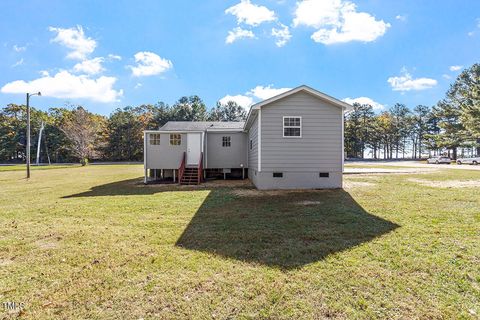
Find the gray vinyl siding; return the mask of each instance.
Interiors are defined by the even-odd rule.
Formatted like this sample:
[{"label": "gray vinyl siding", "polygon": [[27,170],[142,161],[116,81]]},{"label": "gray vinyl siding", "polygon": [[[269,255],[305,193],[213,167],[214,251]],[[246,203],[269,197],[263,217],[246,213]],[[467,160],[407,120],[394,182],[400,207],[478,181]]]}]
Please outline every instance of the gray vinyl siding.
[{"label": "gray vinyl siding", "polygon": [[[248,133],[247,147],[248,151],[248,168],[251,169],[258,170],[258,117],[256,117],[251,126]],[[252,149],[250,149],[250,140],[252,140]]]},{"label": "gray vinyl siding", "polygon": [[[332,172],[342,172],[342,124],[343,118],[341,109],[305,92],[299,92],[262,107],[261,114],[261,132],[262,146],[261,155],[262,171],[317,172],[321,171]],[[283,138],[283,116],[302,116],[302,138]]]},{"label": "gray vinyl siding", "polygon": [[[206,137],[206,145],[207,151],[206,168],[241,168],[241,164],[245,168],[247,168],[247,134],[242,132],[234,133],[217,133],[207,132]],[[228,135],[231,139],[231,147],[222,147],[222,138]]]},{"label": "gray vinyl siding", "polygon": [[181,134],[181,145],[177,146],[170,145],[170,133],[160,133],[160,145],[150,145],[149,140],[149,133],[147,133],[146,150],[146,167],[149,169],[177,169],[180,167],[184,152],[186,152],[186,146],[187,142],[186,138],[186,134]]}]

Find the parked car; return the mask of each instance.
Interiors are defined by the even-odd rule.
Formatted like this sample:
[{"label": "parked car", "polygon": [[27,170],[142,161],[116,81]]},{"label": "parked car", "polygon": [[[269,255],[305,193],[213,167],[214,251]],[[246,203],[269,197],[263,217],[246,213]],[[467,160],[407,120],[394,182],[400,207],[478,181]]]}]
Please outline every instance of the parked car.
[{"label": "parked car", "polygon": [[449,164],[451,163],[451,159],[447,157],[439,156],[435,156],[427,159],[427,163],[430,164]]},{"label": "parked car", "polygon": [[480,156],[476,155],[478,156],[471,157],[459,158],[456,161],[456,162],[458,165],[465,164],[471,164],[476,165],[480,163]]}]

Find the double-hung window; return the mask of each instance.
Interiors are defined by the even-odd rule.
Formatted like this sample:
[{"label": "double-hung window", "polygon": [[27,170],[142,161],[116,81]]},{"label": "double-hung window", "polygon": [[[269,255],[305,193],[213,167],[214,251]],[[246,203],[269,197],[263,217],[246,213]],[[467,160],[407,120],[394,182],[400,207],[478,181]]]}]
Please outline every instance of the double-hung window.
[{"label": "double-hung window", "polygon": [[231,137],[229,136],[223,136],[222,139],[222,147],[231,147]]},{"label": "double-hung window", "polygon": [[302,121],[301,117],[297,116],[292,117],[288,116],[284,116],[283,119],[283,137],[294,137],[301,138],[302,136]]},{"label": "double-hung window", "polygon": [[152,133],[150,134],[149,135],[149,139],[150,145],[160,145],[160,134],[158,133]]},{"label": "double-hung window", "polygon": [[181,134],[170,134],[170,145],[174,145],[176,146],[181,145]]}]

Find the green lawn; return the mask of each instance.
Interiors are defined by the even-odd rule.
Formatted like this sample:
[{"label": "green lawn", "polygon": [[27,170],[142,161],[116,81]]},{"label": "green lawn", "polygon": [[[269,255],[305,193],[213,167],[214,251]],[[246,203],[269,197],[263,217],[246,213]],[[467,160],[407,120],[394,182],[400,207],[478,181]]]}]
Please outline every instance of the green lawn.
[{"label": "green lawn", "polygon": [[344,177],[348,187],[344,190],[288,192],[259,192],[247,186],[231,187],[221,184],[186,187],[141,184],[142,165],[117,165],[64,168],[34,171],[30,181],[25,180],[23,172],[13,171],[0,172],[0,302],[11,301],[24,304],[24,311],[9,313],[0,308],[0,317],[17,317],[33,319],[178,318],[210,319],[255,318],[353,319],[357,318],[422,319],[477,319],[480,314],[480,188],[441,188],[422,186],[412,180],[480,180],[480,171],[448,170],[429,174],[351,175]]},{"label": "green lawn", "polygon": [[[34,165],[31,165],[31,170],[43,170],[58,169],[69,168],[80,167],[80,165],[68,165],[57,164],[53,165],[42,165],[38,166]],[[7,171],[22,171],[26,172],[26,165],[24,164],[19,164],[15,165],[0,165],[0,172]]]}]

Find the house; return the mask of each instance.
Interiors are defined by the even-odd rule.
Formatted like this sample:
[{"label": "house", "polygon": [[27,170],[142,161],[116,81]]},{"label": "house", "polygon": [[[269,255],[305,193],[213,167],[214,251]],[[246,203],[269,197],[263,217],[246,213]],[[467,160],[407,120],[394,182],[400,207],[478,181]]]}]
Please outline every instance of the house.
[{"label": "house", "polygon": [[343,116],[345,111],[351,108],[350,105],[309,87],[303,85],[258,103],[251,107],[245,122],[168,122],[158,130],[149,130],[144,132],[144,151],[145,183],[157,179],[170,180],[184,184],[197,184],[207,177],[216,176],[249,178],[258,189],[290,189],[341,188],[344,156],[343,135]]}]

